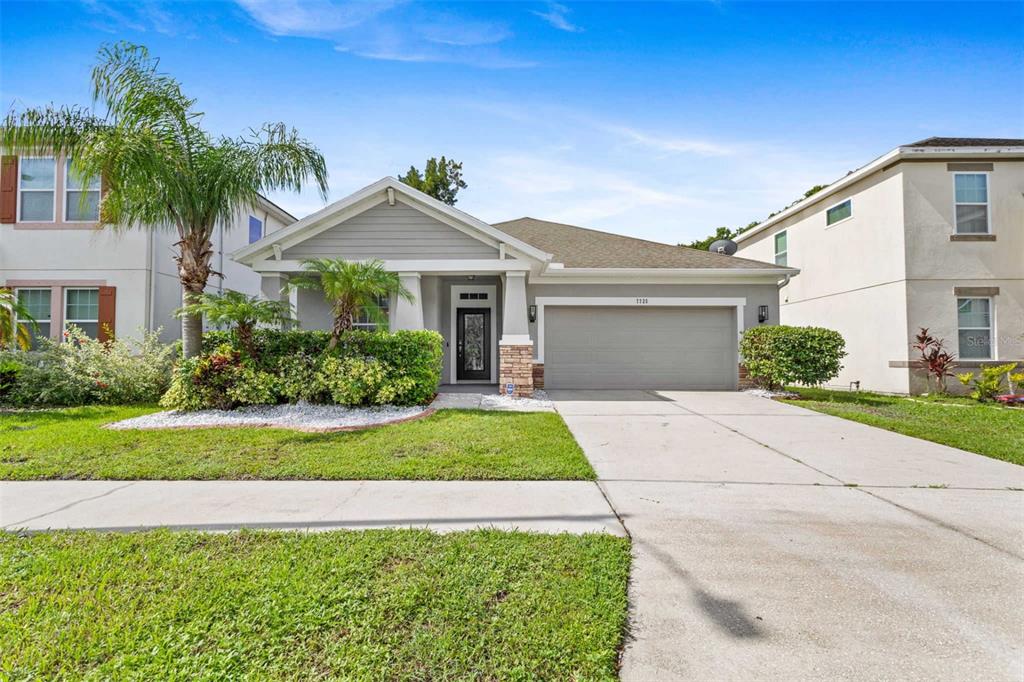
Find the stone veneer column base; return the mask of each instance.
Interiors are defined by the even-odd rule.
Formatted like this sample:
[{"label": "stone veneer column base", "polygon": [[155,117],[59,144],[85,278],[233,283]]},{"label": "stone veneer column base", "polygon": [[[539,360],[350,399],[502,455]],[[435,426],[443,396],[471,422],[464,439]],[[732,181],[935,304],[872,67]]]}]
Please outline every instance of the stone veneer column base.
[{"label": "stone veneer column base", "polygon": [[514,385],[513,397],[529,398],[533,396],[534,387],[533,378],[533,343],[523,344],[499,343],[499,392],[503,395],[507,395],[506,387],[509,383]]},{"label": "stone veneer column base", "polygon": [[533,383],[534,389],[544,389],[544,363],[535,361],[533,363]]},{"label": "stone veneer column base", "polygon": [[749,372],[743,363],[739,363],[738,382],[738,390],[744,390],[756,388],[756,383],[752,377],[750,377]]}]

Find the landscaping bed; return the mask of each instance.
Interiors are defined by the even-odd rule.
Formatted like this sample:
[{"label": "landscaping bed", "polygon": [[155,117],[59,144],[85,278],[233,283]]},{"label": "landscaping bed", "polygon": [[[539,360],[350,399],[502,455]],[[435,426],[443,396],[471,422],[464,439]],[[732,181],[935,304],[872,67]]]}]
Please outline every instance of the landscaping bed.
[{"label": "landscaping bed", "polygon": [[817,411],[1017,464],[1024,465],[1024,409],[981,403],[968,399],[949,396],[933,397],[905,397],[863,392],[850,392],[798,387],[791,389],[799,395],[799,406]]},{"label": "landscaping bed", "polygon": [[56,479],[180,479],[469,480],[594,480],[595,474],[559,414],[465,410],[441,410],[424,418],[374,429],[333,433],[308,433],[272,428],[223,428],[114,431],[103,425],[156,412],[159,408],[96,406],[49,410],[0,412],[0,480]]},{"label": "landscaping bed", "polygon": [[577,536],[478,531],[441,535],[411,530],[315,533],[247,532],[224,534],[159,531],[125,534],[66,532],[0,538],[0,676],[15,679],[193,679],[494,679],[611,680],[617,677],[618,652],[625,632],[630,551],[627,539],[600,534]]},{"label": "landscaping bed", "polygon": [[366,408],[351,408],[333,405],[308,405],[264,405],[244,407],[233,410],[201,410],[190,412],[170,411],[156,412],[107,424],[105,428],[116,430],[143,430],[181,428],[238,427],[274,427],[310,432],[324,432],[352,430],[396,423],[428,415],[434,411],[430,407],[405,407],[385,406]]}]

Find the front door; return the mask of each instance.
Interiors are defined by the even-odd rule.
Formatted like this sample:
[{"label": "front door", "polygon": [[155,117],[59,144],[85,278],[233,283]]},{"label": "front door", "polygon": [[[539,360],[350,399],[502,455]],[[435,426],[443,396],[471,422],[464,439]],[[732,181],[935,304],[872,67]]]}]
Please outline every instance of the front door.
[{"label": "front door", "polygon": [[490,308],[458,308],[457,313],[457,338],[456,375],[458,380],[490,380]]}]

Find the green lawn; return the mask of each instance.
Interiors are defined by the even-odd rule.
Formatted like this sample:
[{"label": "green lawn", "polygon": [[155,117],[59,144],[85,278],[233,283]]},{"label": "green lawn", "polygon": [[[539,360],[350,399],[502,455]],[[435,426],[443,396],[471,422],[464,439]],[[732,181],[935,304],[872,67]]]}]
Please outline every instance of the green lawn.
[{"label": "green lawn", "polygon": [[0,533],[0,679],[221,679],[611,680],[617,677],[617,657],[626,624],[630,548],[626,539],[605,535],[572,536],[480,531],[439,535],[413,529],[330,533],[246,532],[223,534],[159,531],[125,534],[63,532],[22,537]]},{"label": "green lawn", "polygon": [[794,388],[805,399],[794,402],[799,406],[908,435],[962,449],[997,459],[1024,465],[1024,410],[984,404],[968,399],[951,397],[910,398],[862,392],[831,391],[822,389]]},{"label": "green lawn", "polygon": [[0,413],[0,479],[371,479],[484,480],[595,479],[595,473],[559,415],[551,413],[520,413],[445,409],[421,420],[355,432],[316,434],[268,428],[220,428],[154,431],[111,431],[100,425],[157,410],[151,407],[84,407],[46,411]]}]

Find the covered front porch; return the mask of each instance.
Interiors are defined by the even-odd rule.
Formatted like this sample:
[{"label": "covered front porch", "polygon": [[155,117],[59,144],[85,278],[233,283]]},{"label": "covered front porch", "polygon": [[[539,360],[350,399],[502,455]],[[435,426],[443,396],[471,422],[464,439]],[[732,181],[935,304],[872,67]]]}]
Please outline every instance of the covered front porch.
[{"label": "covered front porch", "polygon": [[[396,296],[386,303],[390,331],[432,329],[443,336],[443,365],[441,382],[443,386],[473,387],[480,392],[509,392],[518,397],[532,397],[534,345],[529,333],[526,287],[529,264],[515,259],[500,259],[491,261],[429,261],[411,262],[385,261],[386,269],[398,273],[401,283],[413,296],[412,302]],[[289,297],[302,329],[330,329],[332,320],[330,308],[320,291],[311,289],[287,290],[289,278],[305,273],[298,262],[293,270],[281,262],[276,272],[262,272],[262,293],[269,298]],[[356,328],[374,328],[368,320],[356,320]]]}]

